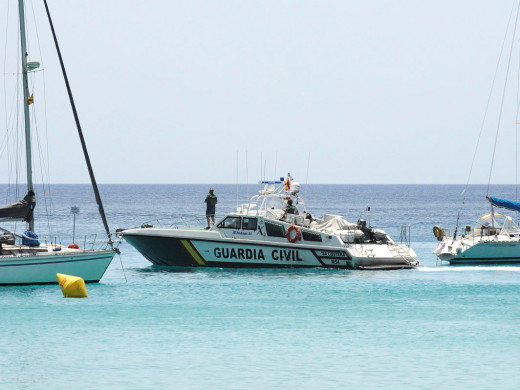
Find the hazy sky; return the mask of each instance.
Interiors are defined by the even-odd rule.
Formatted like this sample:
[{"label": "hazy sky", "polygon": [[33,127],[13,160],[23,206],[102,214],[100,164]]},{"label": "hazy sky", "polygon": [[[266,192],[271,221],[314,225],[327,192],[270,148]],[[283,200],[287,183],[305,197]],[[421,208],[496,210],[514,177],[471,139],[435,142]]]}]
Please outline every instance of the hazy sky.
[{"label": "hazy sky", "polygon": [[[264,160],[268,179],[290,172],[302,183],[466,183],[513,1],[457,0],[428,2],[415,0],[313,1],[113,1],[48,0],[98,182],[103,183],[236,183],[237,174],[241,183],[259,181]],[[35,109],[47,115],[51,177],[53,183],[86,183],[88,178],[45,15],[42,0],[27,0],[27,17],[31,32],[36,19],[39,34],[30,33],[30,60],[41,60],[44,71],[34,74]],[[519,55],[516,49],[512,64],[511,99],[505,107],[492,182],[515,183],[515,106]],[[1,31],[6,90],[13,79],[19,50],[17,40],[17,0],[3,0],[0,6],[2,18]],[[500,70],[471,183],[487,183],[505,65]],[[3,133],[10,118],[13,92],[8,93],[7,105],[1,95]],[[38,129],[45,135],[45,122]],[[8,181],[3,171],[0,182]],[[45,79],[45,88],[36,85]],[[47,106],[42,105],[44,90]]]}]

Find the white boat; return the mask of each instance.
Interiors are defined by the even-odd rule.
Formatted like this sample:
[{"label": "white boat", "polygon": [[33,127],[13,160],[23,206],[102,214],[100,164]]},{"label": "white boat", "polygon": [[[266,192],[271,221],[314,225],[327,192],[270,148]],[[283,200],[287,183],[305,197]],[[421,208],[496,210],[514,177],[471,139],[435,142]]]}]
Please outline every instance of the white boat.
[{"label": "white boat", "polygon": [[516,263],[520,262],[520,229],[510,216],[495,212],[494,207],[499,207],[511,210],[520,211],[520,203],[493,197],[488,197],[491,207],[491,212],[481,216],[473,229],[469,225],[465,227],[464,234],[451,236],[450,231],[439,226],[434,227],[434,234],[440,243],[433,252],[442,261],[446,261],[452,264],[483,264]]},{"label": "white boat", "polygon": [[[457,235],[460,212],[457,218],[457,224],[453,235],[446,229],[439,226],[434,226],[433,231],[435,236],[439,242],[433,252],[439,260],[448,262],[452,264],[485,264],[520,263],[520,229],[510,216],[496,212],[495,208],[501,208],[516,212],[520,211],[520,202],[490,196],[490,186],[497,149],[497,143],[504,121],[502,117],[508,89],[509,74],[512,62],[512,54],[518,52],[517,41],[518,16],[520,12],[520,1],[511,10],[510,22],[507,29],[503,44],[508,36],[511,40],[508,60],[504,63],[505,71],[505,78],[499,104],[494,145],[492,155],[486,198],[490,203],[491,211],[479,217],[473,229],[470,225],[464,226],[462,234]],[[515,108],[517,113],[515,121],[508,121],[512,124],[516,124],[515,128],[509,124],[511,131],[518,132],[518,110]],[[478,142],[470,169],[470,176],[477,156]],[[517,95],[508,99],[514,99],[511,103],[513,107],[518,107]],[[510,144],[513,137],[503,134],[502,138]],[[496,80],[500,63],[500,59],[493,79]],[[485,121],[483,121],[478,140],[480,141]],[[488,107],[483,117],[486,118],[490,100],[488,100]],[[502,170],[508,166],[517,166],[502,164]],[[462,203],[464,206],[465,200],[464,196]],[[467,192],[467,186],[463,193]],[[488,99],[491,99],[491,92]]]},{"label": "white boat", "polygon": [[[146,258],[155,265],[185,267],[259,268],[282,267],[316,267],[358,269],[399,269],[412,268],[418,265],[417,256],[409,244],[409,227],[402,227],[403,243],[395,243],[384,231],[368,226],[364,219],[352,224],[340,216],[327,214],[322,219],[309,214],[299,193],[300,185],[289,176],[285,181],[263,182],[264,188],[248,202],[238,207],[236,211],[229,213],[210,229],[173,227],[154,227],[150,224],[145,224],[141,227],[121,231],[122,236]],[[294,202],[296,214],[284,214],[289,198]]]},{"label": "white boat", "polygon": [[84,141],[79,121],[63,64],[46,1],[44,1],[72,107],[97,202],[107,235],[107,240],[99,247],[80,248],[75,244],[66,247],[50,242],[41,242],[35,234],[33,212],[36,205],[36,198],[34,194],[32,167],[30,112],[29,107],[33,102],[33,97],[29,92],[28,73],[38,68],[39,62],[29,62],[27,52],[24,1],[19,0],[19,6],[21,59],[24,121],[23,132],[25,138],[27,194],[23,200],[0,209],[0,222],[8,223],[20,221],[26,226],[24,233],[18,234],[8,229],[0,228],[4,232],[0,237],[0,285],[50,284],[57,283],[56,273],[69,274],[83,278],[87,282],[99,282],[112,260],[117,250],[113,245],[99,194]]}]

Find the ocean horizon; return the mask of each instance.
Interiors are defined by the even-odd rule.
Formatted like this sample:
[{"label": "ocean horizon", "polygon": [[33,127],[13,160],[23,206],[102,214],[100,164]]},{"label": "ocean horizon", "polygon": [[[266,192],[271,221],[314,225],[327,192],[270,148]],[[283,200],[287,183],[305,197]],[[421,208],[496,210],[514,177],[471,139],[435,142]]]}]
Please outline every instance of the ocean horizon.
[{"label": "ocean horizon", "polygon": [[[432,253],[437,243],[432,232],[434,224],[453,229],[460,211],[460,226],[471,224],[490,207],[484,198],[487,185],[470,186],[462,206],[461,185],[302,185],[301,193],[312,215],[338,214],[353,222],[362,217],[397,240],[402,225],[410,226],[412,245],[421,261],[418,269],[393,271],[364,271],[317,269],[174,269],[154,266],[124,241],[119,244],[121,255],[116,256],[100,283],[87,285],[88,299],[64,299],[58,285],[0,287],[0,382],[2,389],[64,389],[70,387],[132,388],[173,387],[181,389],[350,388],[402,388],[419,389],[446,388],[516,389],[520,380],[520,340],[517,335],[520,323],[520,265],[452,266],[440,263]],[[188,221],[203,228],[207,184],[113,185],[99,184],[110,229],[139,226],[146,221],[156,225]],[[37,189],[36,232],[44,235],[47,214],[53,214],[54,233],[64,245],[72,240],[72,205],[81,207],[75,221],[76,237],[103,230],[91,189],[86,185],[52,185],[50,195]],[[262,188],[258,185],[212,185],[218,198],[217,217],[221,217]],[[494,195],[507,198],[516,195],[515,185],[496,185]]]}]

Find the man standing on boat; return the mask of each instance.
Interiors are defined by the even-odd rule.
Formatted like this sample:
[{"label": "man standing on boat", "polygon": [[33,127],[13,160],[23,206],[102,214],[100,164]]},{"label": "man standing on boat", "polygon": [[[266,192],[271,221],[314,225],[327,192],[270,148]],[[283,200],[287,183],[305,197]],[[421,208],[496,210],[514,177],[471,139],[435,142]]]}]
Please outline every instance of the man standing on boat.
[{"label": "man standing on boat", "polygon": [[217,203],[217,196],[214,195],[214,189],[210,187],[209,192],[204,202],[206,203],[206,215],[208,227],[207,225],[206,229],[210,229],[211,225],[210,224],[210,218],[214,226],[215,224],[215,207]]}]

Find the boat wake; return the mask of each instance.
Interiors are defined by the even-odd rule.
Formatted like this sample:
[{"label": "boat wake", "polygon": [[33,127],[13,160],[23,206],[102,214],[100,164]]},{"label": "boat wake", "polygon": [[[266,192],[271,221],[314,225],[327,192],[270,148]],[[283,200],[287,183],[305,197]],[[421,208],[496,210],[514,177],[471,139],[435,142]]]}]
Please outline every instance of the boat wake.
[{"label": "boat wake", "polygon": [[480,271],[488,271],[511,272],[520,272],[520,266],[516,265],[496,265],[462,266],[453,266],[443,265],[445,266],[422,267],[418,267],[416,271],[425,272],[457,272]]}]

